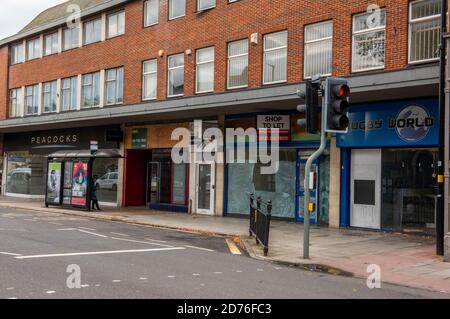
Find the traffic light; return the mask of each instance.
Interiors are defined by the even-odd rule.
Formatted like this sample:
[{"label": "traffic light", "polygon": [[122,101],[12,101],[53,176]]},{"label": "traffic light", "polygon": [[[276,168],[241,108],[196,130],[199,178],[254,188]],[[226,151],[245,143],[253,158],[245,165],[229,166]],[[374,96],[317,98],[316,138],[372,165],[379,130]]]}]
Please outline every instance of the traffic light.
[{"label": "traffic light", "polygon": [[305,127],[306,132],[313,134],[316,134],[319,130],[319,114],[320,110],[319,101],[319,96],[320,82],[306,81],[306,89],[305,93],[299,93],[299,96],[305,99],[305,104],[297,106],[298,111],[305,114],[304,119],[299,119],[297,122],[298,125]]},{"label": "traffic light", "polygon": [[348,111],[349,105],[350,88],[347,80],[342,78],[335,78],[331,77],[326,79],[325,106],[324,113],[326,117],[326,126],[325,131],[331,133],[347,133],[349,124]]}]

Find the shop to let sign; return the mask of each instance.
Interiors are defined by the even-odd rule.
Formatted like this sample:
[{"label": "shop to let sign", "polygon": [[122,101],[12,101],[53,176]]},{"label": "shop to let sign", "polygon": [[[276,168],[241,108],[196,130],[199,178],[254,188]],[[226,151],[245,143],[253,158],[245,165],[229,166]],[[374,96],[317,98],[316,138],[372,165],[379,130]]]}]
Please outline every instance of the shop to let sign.
[{"label": "shop to let sign", "polygon": [[277,137],[272,130],[277,128],[279,131],[279,138],[278,136],[279,141],[290,141],[290,115],[258,115],[257,118],[258,135],[260,140],[272,140]]}]

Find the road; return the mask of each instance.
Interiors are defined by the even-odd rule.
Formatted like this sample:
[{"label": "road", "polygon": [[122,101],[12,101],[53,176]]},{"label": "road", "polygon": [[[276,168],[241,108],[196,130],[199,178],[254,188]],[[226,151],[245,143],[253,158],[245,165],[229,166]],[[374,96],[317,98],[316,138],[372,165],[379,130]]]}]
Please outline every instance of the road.
[{"label": "road", "polygon": [[[252,259],[244,254],[233,254],[224,238],[201,235],[120,223],[100,221],[64,215],[5,209],[0,209],[0,298],[33,299],[38,298],[182,298],[186,299],[203,298],[225,299],[232,298],[390,298],[449,298],[449,295],[397,286],[382,283],[382,289],[368,289],[363,279],[336,276],[313,272]],[[79,288],[69,288],[67,283],[76,285],[78,269],[81,280]]]}]

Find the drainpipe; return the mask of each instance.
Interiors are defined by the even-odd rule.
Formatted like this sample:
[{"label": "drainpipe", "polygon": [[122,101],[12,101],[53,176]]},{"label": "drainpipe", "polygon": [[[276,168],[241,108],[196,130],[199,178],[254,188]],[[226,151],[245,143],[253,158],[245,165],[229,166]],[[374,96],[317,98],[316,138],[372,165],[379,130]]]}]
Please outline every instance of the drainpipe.
[{"label": "drainpipe", "polygon": [[447,0],[441,0],[441,26],[440,57],[439,107],[439,152],[438,175],[438,194],[437,203],[436,226],[436,255],[444,255],[444,245],[445,225],[446,216],[448,213],[448,202],[449,168],[448,162],[449,158],[448,154],[449,148],[449,132],[448,121],[446,121],[447,114],[446,99],[446,40],[444,36],[446,34],[447,24]]}]

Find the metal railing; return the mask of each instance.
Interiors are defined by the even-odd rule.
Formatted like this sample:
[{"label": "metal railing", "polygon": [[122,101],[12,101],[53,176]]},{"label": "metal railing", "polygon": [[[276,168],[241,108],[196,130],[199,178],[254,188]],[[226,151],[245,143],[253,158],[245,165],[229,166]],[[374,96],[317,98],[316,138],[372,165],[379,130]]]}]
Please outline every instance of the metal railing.
[{"label": "metal railing", "polygon": [[249,230],[250,236],[256,236],[256,244],[261,244],[264,249],[264,256],[268,256],[269,242],[269,234],[271,217],[272,205],[271,201],[265,201],[260,197],[256,197],[255,194],[249,194],[250,208],[250,226]]}]

